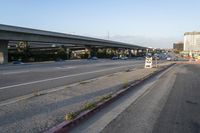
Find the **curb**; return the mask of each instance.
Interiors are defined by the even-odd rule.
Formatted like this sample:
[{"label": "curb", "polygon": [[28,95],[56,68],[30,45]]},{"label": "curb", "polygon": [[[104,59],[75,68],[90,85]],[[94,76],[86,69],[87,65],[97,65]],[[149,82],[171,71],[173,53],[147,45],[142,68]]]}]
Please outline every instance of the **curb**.
[{"label": "curb", "polygon": [[178,62],[175,64],[200,64],[200,62],[194,62],[196,61],[192,62]]},{"label": "curb", "polygon": [[85,120],[89,117],[90,117],[96,112],[108,105],[110,104],[122,96],[129,92],[132,88],[132,87],[136,87],[144,82],[157,75],[171,67],[177,63],[173,63],[171,64],[166,66],[161,69],[158,70],[144,77],[139,80],[137,80],[131,84],[127,87],[119,91],[112,95],[112,98],[107,100],[102,103],[96,104],[98,105],[94,108],[90,110],[86,111],[82,113],[77,117],[73,120],[69,121],[64,121],[61,123],[55,126],[49,130],[44,133],[62,133],[67,132],[73,127],[77,125],[81,122]]}]

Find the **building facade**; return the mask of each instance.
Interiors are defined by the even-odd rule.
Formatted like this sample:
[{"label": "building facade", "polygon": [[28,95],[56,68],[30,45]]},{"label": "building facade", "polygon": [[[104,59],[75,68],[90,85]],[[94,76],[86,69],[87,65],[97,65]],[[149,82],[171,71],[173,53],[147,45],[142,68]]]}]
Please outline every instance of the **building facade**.
[{"label": "building facade", "polygon": [[184,44],[182,43],[184,42],[177,42],[179,43],[175,43],[174,42],[173,47],[174,50],[183,51]]},{"label": "building facade", "polygon": [[184,45],[183,50],[186,51],[200,51],[200,32],[186,32],[184,35]]}]

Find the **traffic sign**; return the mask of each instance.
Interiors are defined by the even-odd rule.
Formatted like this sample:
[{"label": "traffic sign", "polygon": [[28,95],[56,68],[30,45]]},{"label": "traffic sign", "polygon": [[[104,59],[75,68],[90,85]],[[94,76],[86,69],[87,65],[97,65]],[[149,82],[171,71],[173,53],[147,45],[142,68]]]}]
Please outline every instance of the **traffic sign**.
[{"label": "traffic sign", "polygon": [[146,57],[145,60],[145,68],[152,68],[152,57]]}]

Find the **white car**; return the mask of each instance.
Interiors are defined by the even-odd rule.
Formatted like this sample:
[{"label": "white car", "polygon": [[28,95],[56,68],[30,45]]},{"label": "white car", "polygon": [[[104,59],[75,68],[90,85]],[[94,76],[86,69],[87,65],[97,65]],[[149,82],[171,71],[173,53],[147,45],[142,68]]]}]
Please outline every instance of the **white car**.
[{"label": "white car", "polygon": [[129,58],[125,56],[124,56],[119,59],[123,60],[127,60]]},{"label": "white car", "polygon": [[171,57],[167,57],[167,61],[171,61]]}]

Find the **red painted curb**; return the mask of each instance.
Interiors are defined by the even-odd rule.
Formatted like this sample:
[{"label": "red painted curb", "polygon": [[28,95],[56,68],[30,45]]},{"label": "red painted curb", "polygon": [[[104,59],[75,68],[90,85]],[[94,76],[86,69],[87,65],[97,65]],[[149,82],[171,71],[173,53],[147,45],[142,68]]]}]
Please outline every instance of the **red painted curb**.
[{"label": "red painted curb", "polygon": [[200,62],[178,62],[175,64],[200,64]]}]

